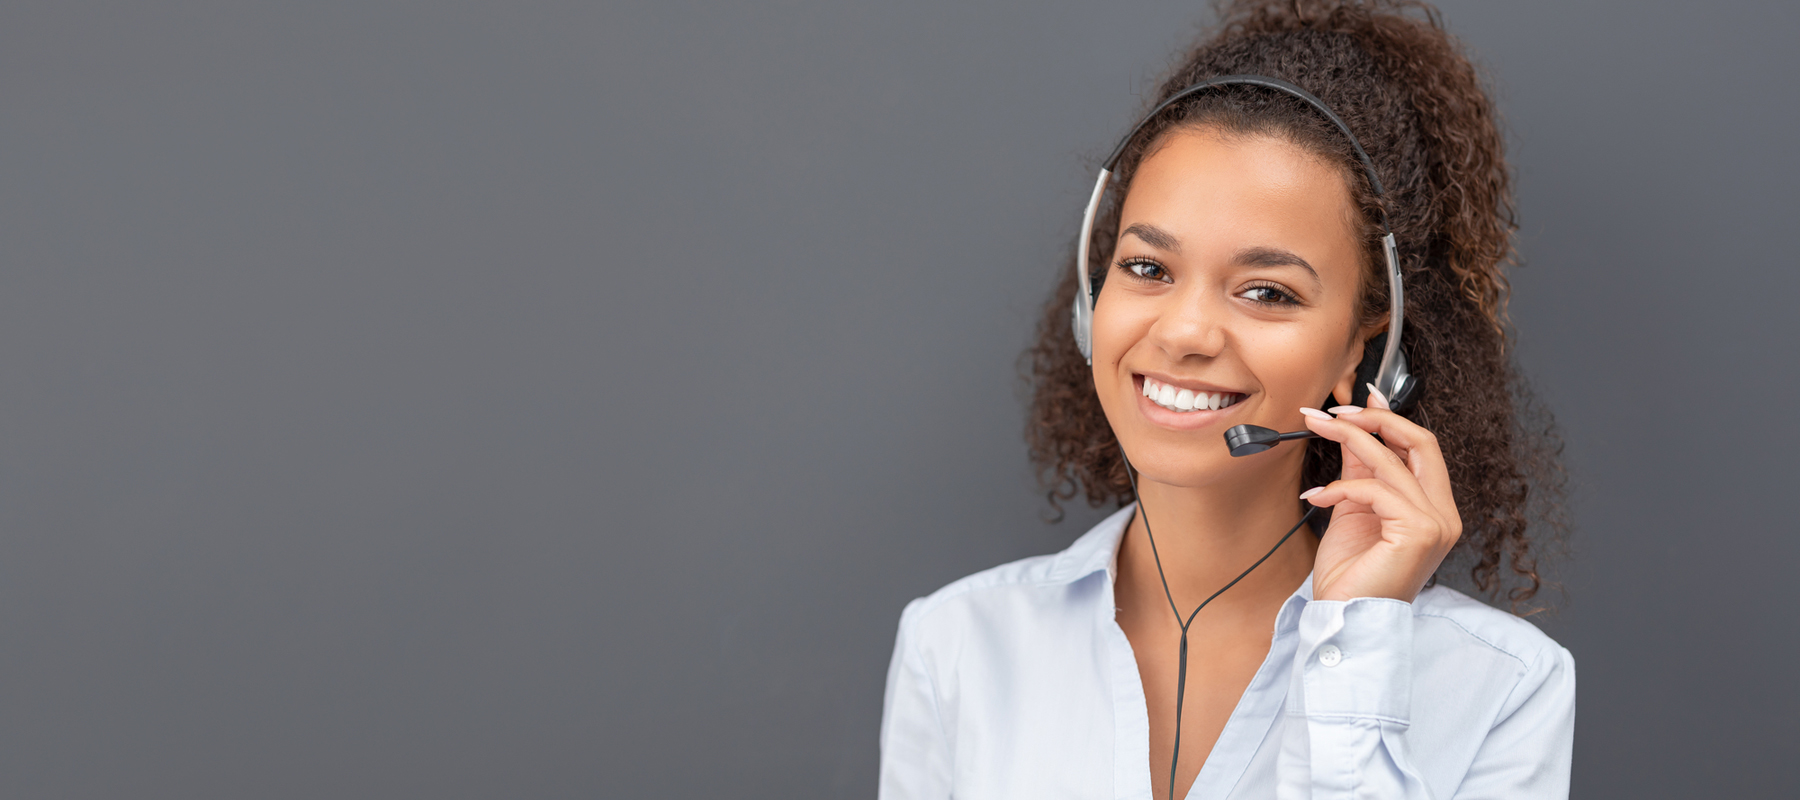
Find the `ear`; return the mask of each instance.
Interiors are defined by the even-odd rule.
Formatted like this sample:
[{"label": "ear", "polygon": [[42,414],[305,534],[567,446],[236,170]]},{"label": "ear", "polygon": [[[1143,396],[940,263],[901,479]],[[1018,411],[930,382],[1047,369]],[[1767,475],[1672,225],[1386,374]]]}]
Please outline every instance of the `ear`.
[{"label": "ear", "polygon": [[1354,403],[1357,371],[1366,353],[1367,342],[1384,331],[1388,324],[1384,321],[1362,330],[1352,339],[1353,343],[1347,350],[1344,361],[1340,366],[1340,375],[1333,387],[1332,398],[1338,405],[1349,405]]}]

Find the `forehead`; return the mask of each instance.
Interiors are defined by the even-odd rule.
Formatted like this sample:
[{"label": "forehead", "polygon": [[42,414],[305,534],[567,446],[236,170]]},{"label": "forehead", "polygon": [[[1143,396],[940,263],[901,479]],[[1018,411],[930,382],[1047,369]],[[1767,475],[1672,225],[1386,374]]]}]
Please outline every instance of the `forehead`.
[{"label": "forehead", "polygon": [[1137,167],[1122,207],[1121,229],[1142,221],[1172,233],[1183,242],[1214,246],[1233,251],[1244,247],[1275,246],[1296,251],[1315,263],[1345,260],[1351,269],[1361,261],[1353,201],[1343,170],[1287,139],[1261,134],[1226,134],[1206,128],[1177,130],[1161,138]]}]

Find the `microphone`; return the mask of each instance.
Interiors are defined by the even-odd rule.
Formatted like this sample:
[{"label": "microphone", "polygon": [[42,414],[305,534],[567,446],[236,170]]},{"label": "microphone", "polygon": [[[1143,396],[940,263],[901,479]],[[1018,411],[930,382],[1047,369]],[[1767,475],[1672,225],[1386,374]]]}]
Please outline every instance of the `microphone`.
[{"label": "microphone", "polygon": [[1259,453],[1270,449],[1280,442],[1308,438],[1317,438],[1318,434],[1310,430],[1305,430],[1283,433],[1269,428],[1247,424],[1242,424],[1230,428],[1224,436],[1232,457],[1240,457]]}]

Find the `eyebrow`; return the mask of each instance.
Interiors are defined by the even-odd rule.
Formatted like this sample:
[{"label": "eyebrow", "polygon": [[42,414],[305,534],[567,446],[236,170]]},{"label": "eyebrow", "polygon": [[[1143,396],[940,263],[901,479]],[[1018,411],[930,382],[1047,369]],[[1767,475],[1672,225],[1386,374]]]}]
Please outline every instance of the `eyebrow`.
[{"label": "eyebrow", "polygon": [[1124,235],[1133,235],[1148,244],[1158,249],[1179,253],[1181,249],[1179,240],[1172,234],[1157,227],[1146,223],[1134,223],[1124,231]]},{"label": "eyebrow", "polygon": [[1322,286],[1322,282],[1316,270],[1303,258],[1289,251],[1270,247],[1253,247],[1238,251],[1234,256],[1233,261],[1242,265],[1256,267],[1297,266],[1306,270],[1311,276],[1315,284]]}]

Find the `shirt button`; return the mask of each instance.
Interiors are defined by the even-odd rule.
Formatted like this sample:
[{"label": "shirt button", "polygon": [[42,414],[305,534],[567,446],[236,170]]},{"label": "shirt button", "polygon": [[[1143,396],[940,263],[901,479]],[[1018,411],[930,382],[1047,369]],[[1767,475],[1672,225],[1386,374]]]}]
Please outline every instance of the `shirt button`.
[{"label": "shirt button", "polygon": [[1342,659],[1342,654],[1339,648],[1333,645],[1327,644],[1320,648],[1318,652],[1318,657],[1321,664],[1326,667],[1335,667]]}]

